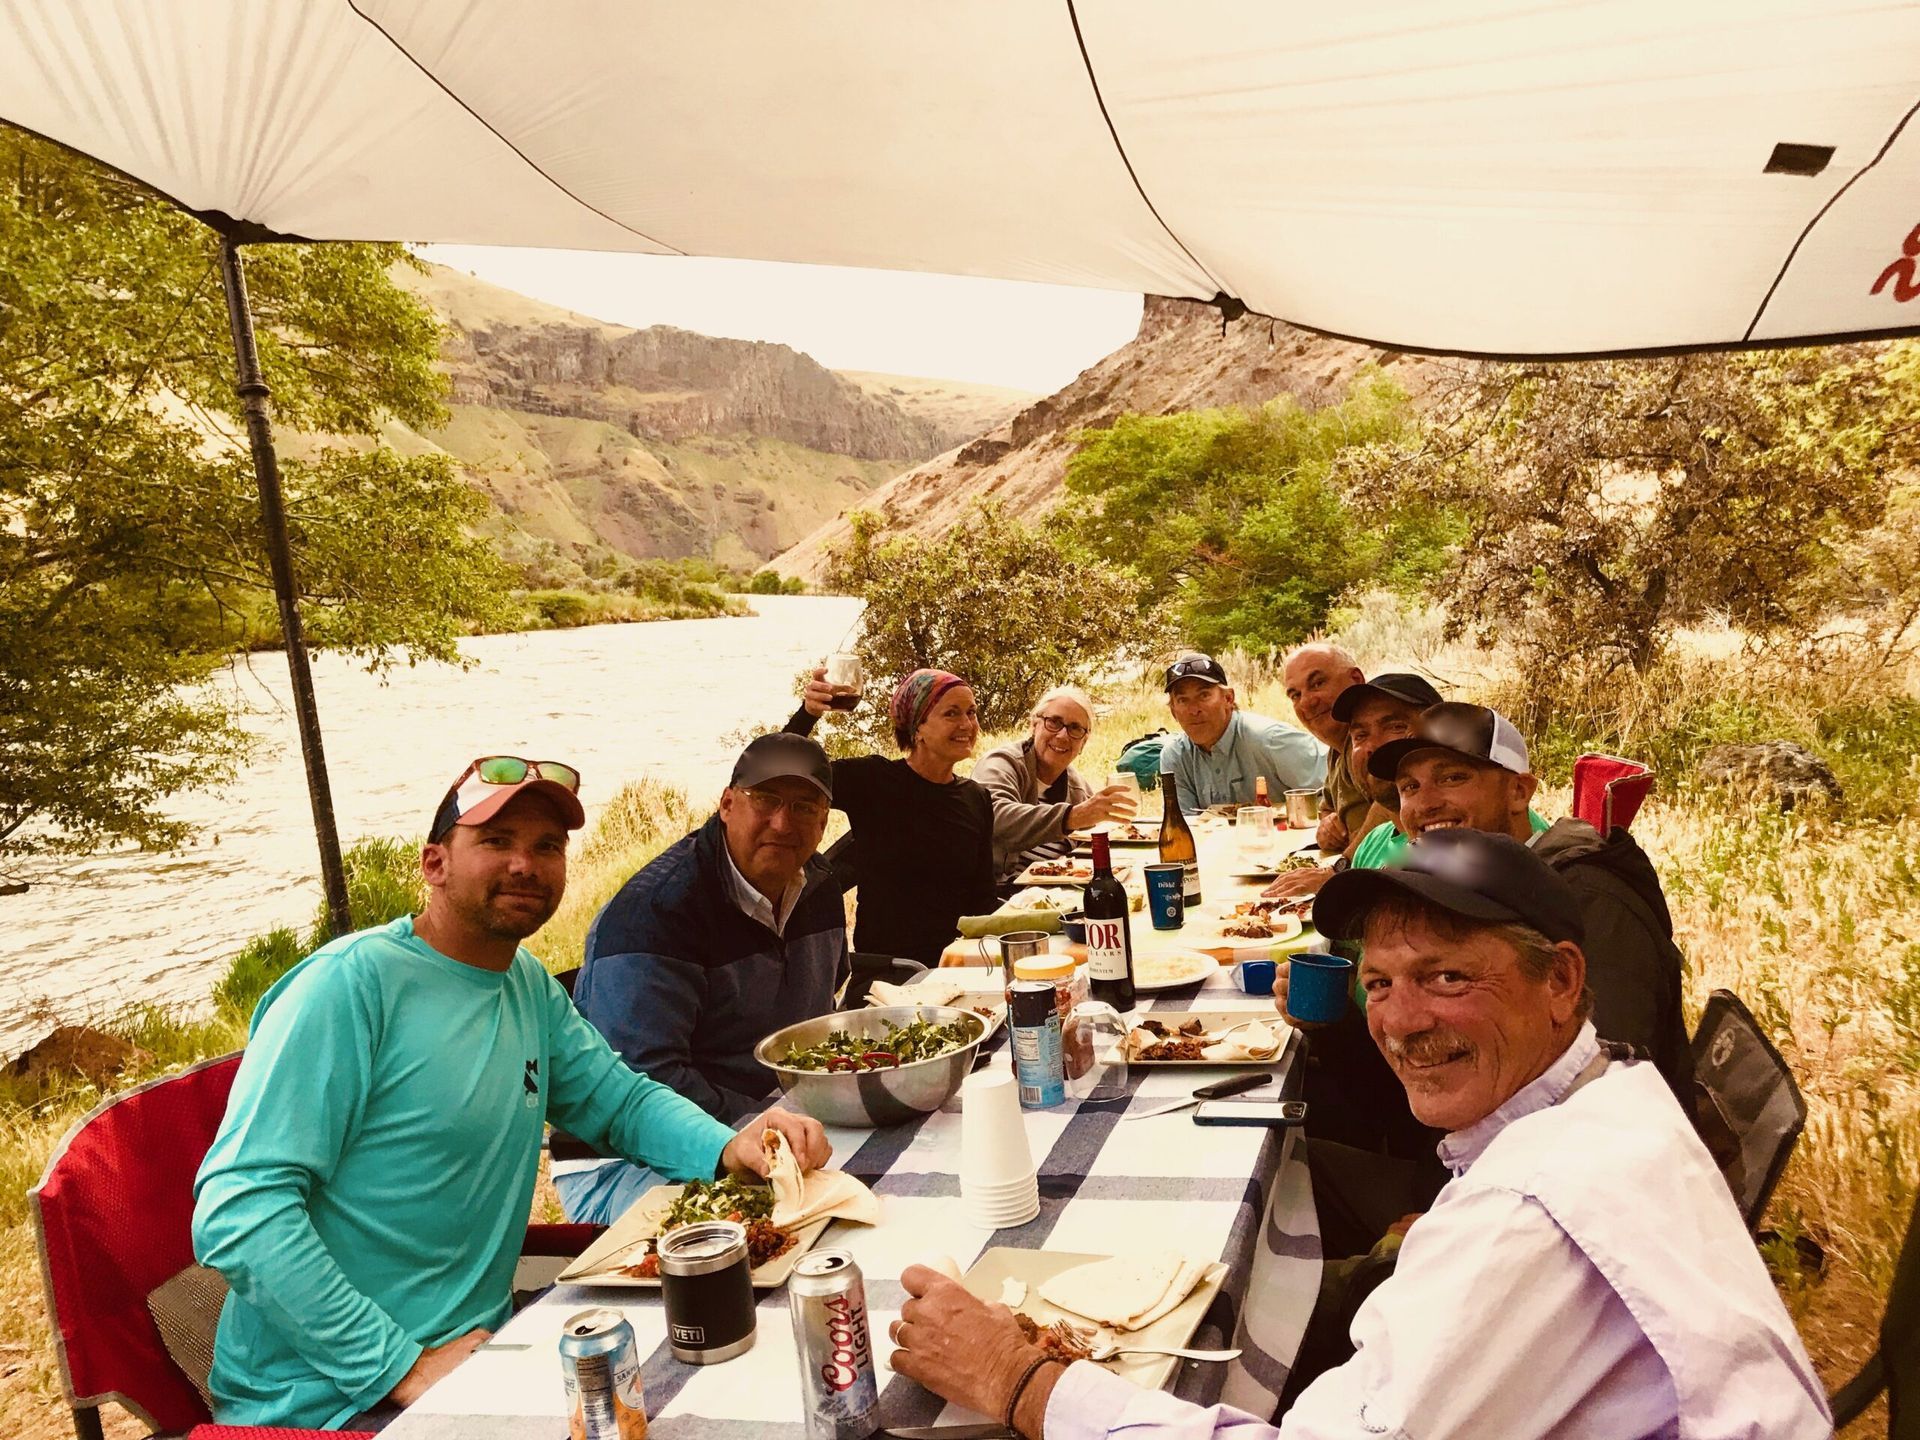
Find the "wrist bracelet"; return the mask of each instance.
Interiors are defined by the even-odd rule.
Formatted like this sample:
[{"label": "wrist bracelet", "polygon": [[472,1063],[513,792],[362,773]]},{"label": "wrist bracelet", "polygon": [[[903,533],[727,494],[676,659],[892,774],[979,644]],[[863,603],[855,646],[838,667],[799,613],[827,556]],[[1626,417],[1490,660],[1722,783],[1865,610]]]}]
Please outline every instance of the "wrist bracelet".
[{"label": "wrist bracelet", "polygon": [[1042,1367],[1050,1363],[1050,1357],[1042,1354],[1031,1361],[1010,1394],[1003,1420],[1005,1428],[1018,1434],[1014,1421],[1014,1416],[1019,1402],[1029,1384]]}]

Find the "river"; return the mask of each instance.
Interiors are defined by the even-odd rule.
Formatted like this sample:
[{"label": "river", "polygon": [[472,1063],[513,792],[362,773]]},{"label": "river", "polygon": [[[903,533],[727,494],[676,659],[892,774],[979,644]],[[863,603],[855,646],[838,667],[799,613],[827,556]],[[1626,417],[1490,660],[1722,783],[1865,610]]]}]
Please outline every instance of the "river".
[{"label": "river", "polygon": [[[566,760],[581,769],[589,826],[603,802],[629,781],[651,778],[717,797],[735,752],[728,738],[745,729],[776,729],[793,710],[796,674],[838,645],[858,615],[857,599],[755,596],[753,617],[658,622],[480,637],[462,643],[473,667],[403,666],[382,680],[338,656],[316,656],[313,674],[342,845],[364,837],[422,835],[446,786],[470,759],[487,752]],[[177,797],[170,812],[201,827],[198,842],[174,852],[121,851],[13,867],[34,882],[28,893],[0,900],[0,1057],[17,1053],[58,1022],[84,1020],[141,1000],[170,1005],[202,1001],[233,953],[249,938],[282,923],[308,924],[319,905],[317,856],[284,657],[263,653],[226,676],[249,707],[247,725],[264,743],[238,781],[220,792]]]}]

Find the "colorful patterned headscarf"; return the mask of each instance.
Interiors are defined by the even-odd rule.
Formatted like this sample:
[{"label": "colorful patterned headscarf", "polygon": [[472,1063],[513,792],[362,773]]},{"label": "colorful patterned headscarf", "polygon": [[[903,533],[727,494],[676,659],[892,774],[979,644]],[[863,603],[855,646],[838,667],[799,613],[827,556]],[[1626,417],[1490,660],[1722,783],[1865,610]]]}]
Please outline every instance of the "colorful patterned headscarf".
[{"label": "colorful patterned headscarf", "polygon": [[904,678],[895,692],[891,703],[890,715],[896,740],[903,752],[912,750],[914,735],[940,696],[953,688],[968,684],[962,677],[943,670],[924,668],[912,672]]}]

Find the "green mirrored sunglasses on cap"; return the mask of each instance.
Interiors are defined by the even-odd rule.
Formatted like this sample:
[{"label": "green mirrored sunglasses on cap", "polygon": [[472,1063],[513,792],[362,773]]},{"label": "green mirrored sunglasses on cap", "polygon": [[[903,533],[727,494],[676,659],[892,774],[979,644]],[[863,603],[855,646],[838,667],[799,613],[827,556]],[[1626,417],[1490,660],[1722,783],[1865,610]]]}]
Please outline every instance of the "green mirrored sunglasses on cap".
[{"label": "green mirrored sunglasses on cap", "polygon": [[496,785],[513,785],[521,783],[530,776],[557,784],[571,792],[577,793],[580,785],[580,773],[569,765],[554,761],[532,761],[512,756],[497,755],[480,758],[472,763],[471,772],[484,782]]}]

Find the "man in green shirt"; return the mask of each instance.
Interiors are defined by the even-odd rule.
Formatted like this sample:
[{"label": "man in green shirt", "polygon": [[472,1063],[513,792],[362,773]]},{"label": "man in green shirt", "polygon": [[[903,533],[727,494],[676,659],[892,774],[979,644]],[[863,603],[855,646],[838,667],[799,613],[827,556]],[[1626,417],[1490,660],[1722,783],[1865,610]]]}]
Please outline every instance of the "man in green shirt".
[{"label": "man in green shirt", "polygon": [[[1410,843],[1429,831],[1453,827],[1477,828],[1524,841],[1549,829],[1549,822],[1528,805],[1538,788],[1525,740],[1505,716],[1487,707],[1457,702],[1435,705],[1422,713],[1412,734],[1372,749],[1367,768],[1375,784],[1396,788],[1400,823],[1370,831],[1354,854],[1353,869],[1384,868],[1401,862]],[[1423,774],[1417,779],[1408,773],[1410,758],[1440,752],[1452,754],[1467,770],[1473,793],[1472,803],[1461,804],[1469,786],[1453,783],[1443,798],[1441,780]]]},{"label": "man in green shirt", "polygon": [[[1352,777],[1362,783],[1378,806],[1397,812],[1397,795],[1391,777],[1383,781],[1369,773],[1369,763],[1379,747],[1412,734],[1422,711],[1442,699],[1429,681],[1417,675],[1387,671],[1363,683],[1347,685],[1330,705],[1331,718],[1346,728],[1346,755]],[[1282,873],[1264,892],[1267,897],[1294,898],[1315,894],[1336,871],[1350,862],[1338,855],[1330,864]],[[1392,820],[1381,820],[1368,830],[1353,851],[1350,863],[1355,868],[1375,868],[1379,862],[1361,858],[1378,852],[1386,835],[1399,835]]]},{"label": "man in green shirt", "polygon": [[600,1148],[681,1179],[767,1171],[761,1132],[778,1128],[804,1167],[822,1164],[829,1149],[819,1122],[773,1110],[738,1135],[671,1090],[627,1068],[521,941],[551,917],[564,891],[568,832],[583,825],[576,772],[569,766],[493,755],[472,763],[441,802],[420,861],[430,897],[421,914],[333,940],[293,968],[260,1000],[224,1119],[196,1180],[195,1254],[229,1281],[210,1380],[218,1420],[230,1425],[346,1428],[409,1404],[468,1355],[509,1315],[511,1279],[532,1201],[544,1125],[548,1118]]}]

